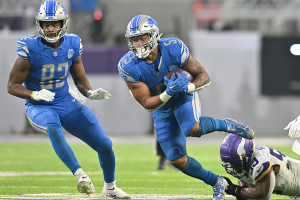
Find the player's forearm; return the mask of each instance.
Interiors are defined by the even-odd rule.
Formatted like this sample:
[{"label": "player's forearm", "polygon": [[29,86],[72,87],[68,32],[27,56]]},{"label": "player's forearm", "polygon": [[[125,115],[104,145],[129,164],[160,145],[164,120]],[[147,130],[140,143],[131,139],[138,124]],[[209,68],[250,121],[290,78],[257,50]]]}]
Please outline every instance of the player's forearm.
[{"label": "player's forearm", "polygon": [[241,191],[241,198],[244,199],[264,199],[266,196],[265,192],[260,188],[256,187],[251,187],[247,188],[243,188]]},{"label": "player's forearm", "polygon": [[74,80],[74,82],[76,86],[80,92],[82,94],[87,97],[88,97],[87,92],[90,90],[92,90],[92,88],[90,84],[88,79],[85,77],[86,78]]},{"label": "player's forearm", "polygon": [[141,102],[141,104],[144,108],[145,110],[149,111],[153,111],[158,109],[164,105],[166,103],[161,100],[160,95],[156,95],[158,96],[151,97],[146,99],[145,101]]},{"label": "player's forearm", "polygon": [[210,78],[207,73],[202,73],[198,74],[195,78],[192,83],[196,86],[194,87],[197,88],[207,85],[209,85],[211,81]]},{"label": "player's forearm", "polygon": [[8,83],[7,88],[8,93],[14,96],[24,99],[31,99],[31,95],[32,91],[27,89],[28,88],[25,88],[22,84],[12,83]]}]

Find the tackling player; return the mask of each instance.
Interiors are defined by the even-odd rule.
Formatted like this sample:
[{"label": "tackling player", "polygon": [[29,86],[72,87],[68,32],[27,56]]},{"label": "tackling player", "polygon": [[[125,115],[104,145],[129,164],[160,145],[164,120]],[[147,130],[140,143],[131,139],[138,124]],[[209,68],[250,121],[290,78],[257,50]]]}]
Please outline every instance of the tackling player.
[{"label": "tackling player", "polygon": [[103,170],[104,182],[103,194],[110,197],[121,199],[130,199],[130,196],[117,187],[115,183],[115,158],[111,140],[105,134],[95,115],[84,105],[83,105],[68,92],[69,88],[67,78],[70,72],[74,82],[80,92],[85,96],[92,100],[110,99],[110,94],[101,88],[93,90],[86,76],[81,57],[83,49],[80,37],[73,34],[66,34],[68,16],[65,9],[59,2],[52,0],[48,0],[40,6],[37,12],[36,21],[39,33],[39,36],[30,36],[19,39],[16,51],[17,55],[10,72],[7,88],[9,93],[20,98],[26,99],[26,110],[27,116],[32,126],[39,131],[46,133],[49,137],[55,152],[58,156],[78,180],[77,188],[79,192],[90,194],[96,192],[90,178],[84,172],[81,168],[71,148],[65,139],[62,127],[70,133],[84,142],[97,152],[100,164]]},{"label": "tackling player", "polygon": [[236,196],[238,200],[245,199],[261,199],[270,200],[272,196],[272,193],[289,196],[293,199],[300,197],[300,161],[287,157],[279,151],[263,146],[255,146],[253,141],[241,137],[236,135],[230,134],[223,141],[220,150],[220,156],[222,161],[222,165],[228,173],[237,178],[238,178],[239,186],[233,184],[228,178],[224,177],[229,185],[225,191],[229,194]]},{"label": "tackling player", "polygon": [[[128,24],[125,36],[129,47],[131,51],[121,58],[118,65],[119,74],[126,84],[129,90],[137,102],[147,111],[153,111],[153,116],[155,124],[155,129],[159,143],[173,166],[174,166],[187,175],[202,180],[213,187],[213,200],[225,199],[224,192],[226,181],[221,177],[203,168],[201,164],[193,158],[187,155],[186,146],[186,137],[200,137],[208,133],[216,131],[223,131],[237,134],[250,139],[254,138],[254,132],[250,127],[235,120],[231,119],[220,120],[205,116],[201,116],[201,107],[197,92],[201,90],[210,84],[210,78],[201,63],[191,56],[188,48],[180,39],[172,38],[160,39],[160,35],[158,25],[154,19],[146,15],[137,15]],[[169,80],[165,77],[169,72],[181,68],[188,71],[194,76],[194,80],[191,84],[187,78],[185,73],[175,75],[179,77],[174,82],[175,74]]]}]

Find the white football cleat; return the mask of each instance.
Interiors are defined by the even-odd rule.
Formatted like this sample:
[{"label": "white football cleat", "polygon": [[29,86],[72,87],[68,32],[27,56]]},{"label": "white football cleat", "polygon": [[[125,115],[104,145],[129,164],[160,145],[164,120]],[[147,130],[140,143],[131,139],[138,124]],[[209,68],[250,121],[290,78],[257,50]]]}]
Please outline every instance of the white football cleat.
[{"label": "white football cleat", "polygon": [[95,192],[95,189],[93,183],[92,183],[90,178],[86,175],[87,176],[81,176],[79,179],[79,181],[77,185],[77,188],[79,192],[88,194],[88,195]]},{"label": "white football cleat", "polygon": [[74,175],[77,179],[78,181],[77,188],[79,192],[88,194],[88,195],[95,192],[95,189],[93,184],[90,178],[85,174],[81,168],[79,168],[74,174]]},{"label": "white football cleat", "polygon": [[106,196],[114,199],[131,199],[131,196],[126,193],[123,191],[122,190],[122,189],[117,187],[115,183],[117,181],[115,181],[111,183],[105,183],[104,186],[102,193]]}]

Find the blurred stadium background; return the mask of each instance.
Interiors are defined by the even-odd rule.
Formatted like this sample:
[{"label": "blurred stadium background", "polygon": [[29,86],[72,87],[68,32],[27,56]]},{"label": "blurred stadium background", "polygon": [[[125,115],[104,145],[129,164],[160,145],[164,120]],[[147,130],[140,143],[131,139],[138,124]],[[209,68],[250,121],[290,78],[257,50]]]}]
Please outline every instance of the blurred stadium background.
[{"label": "blurred stadium background", "polygon": [[[163,37],[178,37],[184,41],[190,49],[192,55],[202,63],[211,77],[212,83],[209,87],[199,93],[201,99],[203,115],[219,118],[231,117],[249,124],[254,130],[257,136],[277,136],[287,137],[287,133],[282,130],[288,123],[300,114],[300,56],[291,54],[290,47],[294,44],[300,44],[300,0],[189,0],[87,0],[60,0],[67,10],[70,18],[67,31],[81,36],[84,49],[82,57],[86,72],[94,88],[101,87],[113,94],[110,101],[88,101],[87,105],[97,116],[107,134],[138,135],[145,135],[153,131],[153,123],[151,115],[139,106],[132,98],[123,80],[118,76],[117,65],[120,58],[129,50],[124,37],[125,32],[128,22],[135,16],[139,14],[147,14],[154,18],[158,24]],[[43,1],[39,0],[0,0],[0,62],[1,104],[0,137],[6,133],[22,134],[27,132],[27,126],[24,101],[8,94],[6,88],[9,70],[16,56],[15,50],[18,38],[37,33],[34,17],[38,8]],[[101,11],[102,15],[95,15],[99,20],[95,20],[94,15],[95,11]]]}]

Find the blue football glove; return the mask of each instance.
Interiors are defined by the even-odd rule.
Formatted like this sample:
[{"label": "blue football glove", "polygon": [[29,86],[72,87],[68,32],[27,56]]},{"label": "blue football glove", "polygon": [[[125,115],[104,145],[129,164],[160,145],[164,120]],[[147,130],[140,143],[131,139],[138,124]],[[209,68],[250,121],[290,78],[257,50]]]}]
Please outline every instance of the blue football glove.
[{"label": "blue football glove", "polygon": [[183,93],[188,93],[188,84],[190,80],[190,78],[186,78],[187,76],[187,74],[186,73],[182,73],[181,76],[177,71],[176,76],[178,77],[174,82],[175,76],[174,72],[171,77],[170,80],[168,78],[164,77],[164,83],[166,84],[167,88],[166,90],[168,94],[172,95],[172,96],[176,94]]}]

